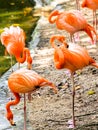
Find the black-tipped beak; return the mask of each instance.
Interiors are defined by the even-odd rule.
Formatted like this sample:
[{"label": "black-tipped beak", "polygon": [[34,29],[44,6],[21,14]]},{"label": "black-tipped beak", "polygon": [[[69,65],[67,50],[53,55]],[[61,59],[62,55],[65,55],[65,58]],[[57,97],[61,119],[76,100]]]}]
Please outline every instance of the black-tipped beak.
[{"label": "black-tipped beak", "polygon": [[14,120],[10,120],[10,124],[13,126],[16,126],[15,122],[12,121]]}]

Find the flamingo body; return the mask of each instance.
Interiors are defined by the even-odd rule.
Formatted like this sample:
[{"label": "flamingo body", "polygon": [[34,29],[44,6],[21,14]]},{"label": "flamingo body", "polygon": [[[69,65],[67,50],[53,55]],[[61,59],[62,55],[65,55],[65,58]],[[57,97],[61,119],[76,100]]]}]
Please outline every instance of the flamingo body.
[{"label": "flamingo body", "polygon": [[[65,30],[68,32],[70,32],[72,34],[76,33],[75,32],[83,29],[87,27],[86,26],[87,22],[86,21],[82,15],[79,11],[74,10],[73,12],[66,12],[62,13],[59,15],[58,15],[56,23],[58,29]],[[77,20],[75,19],[79,19],[78,22],[79,27],[78,25],[77,27]]]},{"label": "flamingo body", "polygon": [[32,71],[25,69],[21,69],[19,70],[18,70],[10,75],[8,81],[8,85],[10,89],[12,92],[21,93],[28,93],[35,90],[36,88],[36,86],[39,86],[42,85],[45,81],[46,85],[49,85],[50,82],[44,78],[43,78],[34,71],[32,69]]},{"label": "flamingo body", "polygon": [[49,17],[49,21],[51,24],[55,23],[58,29],[63,30],[65,30],[70,33],[71,36],[75,33],[79,31],[85,31],[92,40],[94,42],[92,31],[95,35],[97,35],[95,30],[91,25],[87,23],[86,19],[84,18],[82,14],[79,10],[75,10],[67,12],[60,12],[57,10],[56,10],[52,12]]},{"label": "flamingo body", "polygon": [[[81,69],[86,66],[90,65],[94,65],[95,64],[95,60],[90,57],[86,49],[78,45],[74,44],[69,44],[69,46],[67,49],[66,44],[68,44],[63,41],[62,44],[64,45],[62,45],[59,47],[58,47],[54,44],[54,40],[60,38],[61,37],[63,36],[56,36],[58,37],[54,36],[52,36],[50,40],[50,44],[51,42],[53,49],[54,47],[54,63],[57,69],[61,69],[65,68],[70,70],[71,72],[72,73],[79,69]],[[55,37],[56,38],[55,39],[53,38]]]},{"label": "flamingo body", "polygon": [[83,0],[82,4],[81,5],[82,7],[86,7],[94,11],[96,11],[98,8],[98,0]]}]

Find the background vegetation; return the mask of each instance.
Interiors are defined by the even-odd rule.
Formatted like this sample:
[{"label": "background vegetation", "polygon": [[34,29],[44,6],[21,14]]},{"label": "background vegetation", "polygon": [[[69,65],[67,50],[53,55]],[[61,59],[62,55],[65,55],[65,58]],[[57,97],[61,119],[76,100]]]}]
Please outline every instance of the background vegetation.
[{"label": "background vegetation", "polygon": [[[13,24],[17,24],[25,31],[26,35],[26,44],[28,47],[28,42],[29,42],[31,37],[30,37],[36,25],[39,18],[40,17],[35,17],[33,16],[33,12],[35,4],[35,2],[30,0],[7,0],[3,1],[5,0],[0,0],[0,34],[1,34],[4,28],[7,27],[11,26]],[[6,71],[10,68],[10,57],[9,55],[5,56],[4,53],[5,48],[1,43],[0,41],[0,76]],[[15,64],[15,58],[13,64]]]}]

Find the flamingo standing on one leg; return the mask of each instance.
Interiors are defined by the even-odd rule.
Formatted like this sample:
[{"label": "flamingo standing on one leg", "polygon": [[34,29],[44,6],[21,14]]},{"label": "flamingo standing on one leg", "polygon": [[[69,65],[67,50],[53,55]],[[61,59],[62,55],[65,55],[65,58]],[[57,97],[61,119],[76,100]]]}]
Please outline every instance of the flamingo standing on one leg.
[{"label": "flamingo standing on one leg", "polygon": [[[51,82],[37,74],[35,71],[31,70],[24,69],[20,69],[16,71],[11,74],[8,79],[8,84],[9,88],[14,95],[16,99],[7,103],[6,106],[7,115],[6,116],[12,126],[16,125],[15,124],[13,121],[13,114],[10,108],[11,106],[16,105],[20,102],[20,98],[19,94],[22,93],[25,95],[25,93],[33,92],[34,91],[40,88],[41,87],[50,86],[55,92],[56,93],[57,93],[57,89],[55,85]],[[26,128],[26,100],[24,95],[24,130],[28,130]]]},{"label": "flamingo standing on one leg", "polygon": [[27,59],[28,67],[28,69],[31,69],[32,67],[32,57],[31,57],[29,49],[25,47],[25,34],[23,30],[18,26],[10,26],[10,28],[6,28],[5,27],[4,32],[1,33],[1,40],[2,44],[6,47],[7,52],[11,55],[11,68],[12,66],[12,55],[15,56],[16,60],[20,63],[24,63]]},{"label": "flamingo standing on one leg", "polygon": [[[53,36],[50,38],[50,42],[52,46],[54,49],[54,63],[56,68],[59,69],[66,69],[70,70],[72,82],[73,89],[72,94],[73,95],[72,102],[72,109],[73,107],[72,112],[73,126],[74,128],[76,124],[75,123],[74,105],[75,92],[74,81],[73,73],[77,70],[84,68],[82,67],[90,66],[88,65],[94,66],[98,68],[98,64],[95,61],[95,60],[90,57],[86,49],[82,47],[75,44],[70,44],[68,45],[65,41],[65,37],[63,36]],[[61,42],[63,44],[59,46],[59,47],[55,45],[54,41],[57,40]]]},{"label": "flamingo standing on one leg", "polygon": [[80,10],[80,5],[79,0],[76,0],[76,9],[79,10]]},{"label": "flamingo standing on one leg", "polygon": [[93,33],[97,36],[95,29],[89,24],[88,24],[86,20],[83,16],[81,12],[78,10],[72,10],[68,12],[60,12],[57,10],[54,11],[50,14],[48,19],[51,24],[55,23],[58,29],[63,30],[64,30],[70,33],[71,41],[72,43],[72,36],[77,32],[81,31],[85,31],[87,34],[91,39],[94,44],[94,37]]},{"label": "flamingo standing on one leg", "polygon": [[96,11],[98,8],[98,0],[83,0],[82,4],[80,5],[84,8],[85,7],[90,9],[93,10],[93,27],[95,24],[96,31],[97,29],[97,16]]}]

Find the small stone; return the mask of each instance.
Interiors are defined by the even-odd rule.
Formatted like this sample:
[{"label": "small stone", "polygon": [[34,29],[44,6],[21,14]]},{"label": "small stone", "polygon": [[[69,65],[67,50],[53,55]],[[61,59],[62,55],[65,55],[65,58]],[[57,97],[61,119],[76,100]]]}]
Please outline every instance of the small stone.
[{"label": "small stone", "polygon": [[81,86],[77,86],[76,85],[75,90],[77,90],[81,89]]},{"label": "small stone", "polygon": [[89,90],[88,93],[88,95],[92,95],[96,93],[95,92],[94,90]]}]

